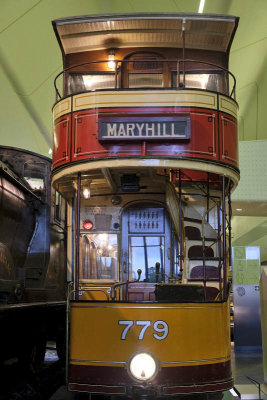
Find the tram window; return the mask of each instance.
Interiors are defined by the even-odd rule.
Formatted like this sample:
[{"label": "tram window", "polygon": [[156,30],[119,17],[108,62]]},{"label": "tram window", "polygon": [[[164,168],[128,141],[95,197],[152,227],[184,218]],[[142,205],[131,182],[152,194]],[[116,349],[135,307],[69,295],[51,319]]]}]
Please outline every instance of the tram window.
[{"label": "tram window", "polygon": [[[136,270],[140,269],[142,270],[141,281],[154,283],[158,281],[165,281],[164,256],[164,236],[130,236],[129,239],[129,279],[137,279],[138,275]],[[159,263],[159,269],[160,270],[156,271],[156,263]]]},{"label": "tram window", "polygon": [[25,163],[24,166],[23,176],[33,191],[38,195],[42,195],[44,191],[45,187],[45,177],[47,174],[47,168],[45,163]]},{"label": "tram window", "polygon": [[70,94],[78,92],[93,90],[106,89],[113,89],[115,86],[115,74],[105,73],[107,74],[70,74],[68,82],[68,93]]},{"label": "tram window", "polygon": [[163,75],[160,73],[129,73],[129,88],[154,87],[163,87]]},{"label": "tram window", "polygon": [[100,234],[87,234],[82,236],[81,241],[81,258],[80,275],[80,279],[109,280],[117,280],[118,276],[117,257],[117,234],[98,233]]},{"label": "tram window", "polygon": [[[186,72],[185,75],[185,87],[187,88],[191,88],[202,89],[220,92],[223,92],[222,74],[218,73],[190,73]],[[177,85],[177,72],[173,70],[172,75],[172,87],[176,87]],[[180,82],[183,83],[183,75],[181,72],[180,77]]]}]

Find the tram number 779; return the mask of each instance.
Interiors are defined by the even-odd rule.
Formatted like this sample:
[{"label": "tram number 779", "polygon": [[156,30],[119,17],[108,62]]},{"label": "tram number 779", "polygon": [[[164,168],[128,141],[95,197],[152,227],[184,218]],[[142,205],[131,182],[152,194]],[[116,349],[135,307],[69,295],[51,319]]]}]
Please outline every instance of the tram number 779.
[{"label": "tram number 779", "polygon": [[[122,332],[121,336],[121,340],[126,340],[127,335],[130,329],[134,326],[139,326],[142,328],[141,329],[138,336],[138,340],[143,340],[145,334],[147,330],[152,324],[152,322],[147,320],[135,320],[137,321],[129,320],[119,320],[118,323],[120,325],[125,326],[125,327]],[[153,328],[154,330],[153,337],[158,340],[164,340],[168,336],[169,330],[168,324],[164,321],[160,320],[153,322]]]}]

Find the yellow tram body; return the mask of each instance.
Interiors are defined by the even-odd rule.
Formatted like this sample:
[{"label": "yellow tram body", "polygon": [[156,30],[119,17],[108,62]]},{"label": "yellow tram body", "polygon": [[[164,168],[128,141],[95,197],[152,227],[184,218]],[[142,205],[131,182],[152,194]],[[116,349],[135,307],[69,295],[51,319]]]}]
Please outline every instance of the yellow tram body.
[{"label": "yellow tram body", "polygon": [[[170,303],[146,304],[137,304],[121,303],[117,304],[76,302],[71,304],[70,316],[71,322],[70,347],[70,365],[85,365],[125,367],[133,353],[147,351],[154,355],[160,362],[162,368],[169,366],[186,366],[225,362],[230,360],[229,325],[229,310],[228,303],[209,304],[183,303],[176,304]],[[125,340],[121,338],[124,327],[119,325],[120,320],[140,321],[144,320],[152,322],[147,329],[142,340],[138,339],[142,327],[134,325],[130,328]],[[165,320],[168,326],[168,336],[162,340],[158,340],[153,337],[153,322]]]}]

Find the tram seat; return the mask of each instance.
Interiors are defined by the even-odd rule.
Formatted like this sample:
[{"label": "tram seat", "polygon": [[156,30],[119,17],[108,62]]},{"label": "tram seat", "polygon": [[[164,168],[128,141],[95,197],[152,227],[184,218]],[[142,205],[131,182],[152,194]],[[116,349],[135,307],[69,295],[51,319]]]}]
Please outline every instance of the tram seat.
[{"label": "tram seat", "polygon": [[198,227],[187,225],[189,226],[185,226],[185,234],[188,240],[201,240],[201,233]]},{"label": "tram seat", "polygon": [[[189,259],[198,258],[202,258],[203,256],[203,249],[202,245],[193,245],[195,246],[191,246],[188,251],[188,257]],[[214,257],[214,252],[212,248],[207,246],[205,246],[205,257],[210,258]]]},{"label": "tram seat", "polygon": [[[213,280],[218,281],[219,279],[219,271],[218,267],[210,265],[206,265],[205,270],[206,268],[206,279],[208,280],[215,281]],[[197,265],[192,268],[190,272],[189,280],[203,280],[204,275],[203,274],[203,265]]]}]

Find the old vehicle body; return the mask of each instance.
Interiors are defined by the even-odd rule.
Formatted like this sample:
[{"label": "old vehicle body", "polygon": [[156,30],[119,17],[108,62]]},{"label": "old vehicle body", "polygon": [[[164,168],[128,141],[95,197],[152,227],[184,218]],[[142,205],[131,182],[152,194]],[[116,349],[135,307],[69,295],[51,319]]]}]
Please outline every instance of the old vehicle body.
[{"label": "old vehicle body", "polygon": [[232,387],[230,359],[228,268],[230,264],[231,194],[239,179],[237,144],[237,104],[235,100],[235,79],[227,69],[230,47],[238,22],[237,17],[187,14],[151,14],[85,16],[55,20],[53,24],[63,55],[64,70],[56,80],[56,96],[61,97],[57,82],[63,75],[63,97],[59,98],[53,109],[54,122],[53,185],[67,201],[69,297],[68,389],[114,395],[150,395],[156,397],[202,393],[217,393]]},{"label": "old vehicle body", "polygon": [[[65,237],[64,228],[64,210],[60,210],[62,217],[61,221],[56,220],[54,215],[55,205],[51,205],[51,160],[46,157],[24,150],[10,147],[0,146],[0,177],[1,181],[0,190],[1,203],[0,212],[0,261],[1,265],[0,276],[0,309],[1,331],[1,361],[16,357],[33,370],[39,368],[43,360],[47,340],[55,339],[65,333],[64,325],[66,301]],[[53,189],[53,197],[58,196]],[[64,343],[58,344],[64,348]]]}]

